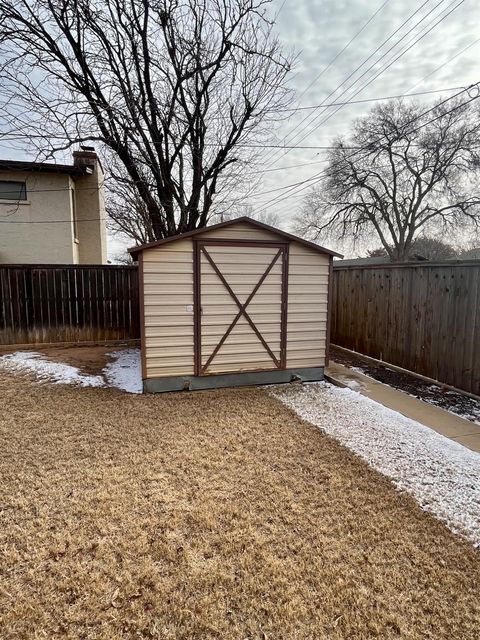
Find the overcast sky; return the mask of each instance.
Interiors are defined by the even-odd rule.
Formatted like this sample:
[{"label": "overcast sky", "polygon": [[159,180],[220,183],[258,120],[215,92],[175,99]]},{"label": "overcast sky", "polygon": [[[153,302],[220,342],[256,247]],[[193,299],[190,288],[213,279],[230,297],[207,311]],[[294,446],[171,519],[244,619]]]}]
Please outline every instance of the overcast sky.
[{"label": "overcast sky", "polygon": [[[365,99],[406,93],[467,86],[479,81],[480,29],[480,1],[475,0],[273,0],[273,9],[277,14],[277,31],[286,48],[294,51],[299,56],[290,81],[297,98],[297,106],[309,106],[327,102]],[[259,212],[267,206],[267,211],[278,214],[284,228],[289,228],[291,218],[301,205],[306,189],[295,188],[289,196],[288,189],[265,193],[312,177],[325,167],[323,151],[311,149],[275,150],[266,149],[262,156],[262,164],[266,170],[262,183],[248,201]],[[372,103],[343,106],[333,115],[337,107],[322,108],[315,111],[298,111],[276,131],[272,143],[308,146],[328,145],[336,135],[347,133],[353,120],[368,111]],[[416,98],[426,102],[451,95],[454,91]],[[2,146],[0,141],[0,157],[12,157],[12,150]],[[118,252],[119,242],[110,243],[110,254]],[[382,70],[411,45],[410,49],[388,68]],[[306,165],[282,170],[293,165]],[[357,35],[369,19],[369,24]],[[426,36],[414,44],[425,32]]]},{"label": "overcast sky", "polygon": [[[354,100],[465,86],[479,81],[480,29],[480,2],[476,0],[426,0],[295,0],[273,0],[278,11],[277,26],[282,41],[297,52],[299,57],[292,79],[300,106],[316,105],[323,102]],[[347,133],[353,121],[371,109],[372,103],[343,106],[332,116],[337,107],[323,108],[313,113],[311,117],[298,126],[310,111],[296,113],[276,132],[280,144],[315,146],[328,145],[336,135]],[[260,209],[277,195],[282,200],[269,206],[268,211],[279,215],[287,229],[291,215],[297,211],[306,192],[297,187],[288,198],[288,190],[258,196],[251,199],[255,209]],[[267,191],[310,178],[326,166],[322,162],[302,167],[266,172],[260,191]],[[295,149],[287,151],[265,151],[266,164],[268,169],[321,161],[324,157],[323,150]],[[424,103],[452,95],[454,91],[414,98]],[[369,20],[370,22],[361,33],[356,35]],[[353,37],[348,47],[334,60]],[[365,86],[378,73],[377,79]]]}]

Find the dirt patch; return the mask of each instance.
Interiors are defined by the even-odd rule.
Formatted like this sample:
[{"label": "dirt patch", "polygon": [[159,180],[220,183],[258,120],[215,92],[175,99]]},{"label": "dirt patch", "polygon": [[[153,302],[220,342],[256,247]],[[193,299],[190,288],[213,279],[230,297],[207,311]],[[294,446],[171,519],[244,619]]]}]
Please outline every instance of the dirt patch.
[{"label": "dirt patch", "polygon": [[116,390],[40,385],[0,372],[1,415],[0,496],[0,621],[2,640],[23,638],[148,639],[354,639],[387,638],[477,640],[480,621],[480,556],[469,544],[458,538],[345,448],[298,417],[260,389],[251,389],[144,396],[127,395]]},{"label": "dirt patch", "polygon": [[95,346],[82,345],[78,346],[54,346],[42,347],[42,345],[32,345],[31,348],[11,349],[4,348],[0,353],[2,355],[16,351],[32,351],[42,354],[49,360],[77,367],[82,373],[90,375],[101,375],[104,368],[111,359],[107,354],[116,351],[120,351],[129,347],[125,345]]},{"label": "dirt patch", "polygon": [[349,367],[353,367],[376,380],[407,393],[412,396],[451,412],[473,422],[480,424],[480,401],[441,385],[436,385],[406,373],[396,371],[383,365],[377,365],[363,358],[361,354],[350,353],[331,346],[331,360]]}]

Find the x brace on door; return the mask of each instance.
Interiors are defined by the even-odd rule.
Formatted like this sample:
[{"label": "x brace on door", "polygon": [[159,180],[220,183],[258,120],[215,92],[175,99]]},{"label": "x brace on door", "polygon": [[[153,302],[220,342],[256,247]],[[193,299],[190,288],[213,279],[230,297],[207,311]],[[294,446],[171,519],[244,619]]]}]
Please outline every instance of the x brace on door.
[{"label": "x brace on door", "polygon": [[[281,246],[263,273],[245,302],[241,303],[210,254],[202,243],[196,247],[195,269],[198,275],[195,279],[196,298],[196,304],[200,306],[200,257],[202,253],[238,307],[238,312],[203,366],[200,361],[201,351],[198,344],[196,351],[196,365],[197,375],[205,374],[209,366],[241,317],[245,318],[267,352],[277,368],[285,368],[286,310],[286,301],[287,245]],[[282,309],[280,321],[280,359],[276,357],[247,311],[248,306],[280,257],[282,258]],[[196,340],[201,341],[201,330],[200,325],[196,333]],[[267,244],[263,246],[271,246]]]}]

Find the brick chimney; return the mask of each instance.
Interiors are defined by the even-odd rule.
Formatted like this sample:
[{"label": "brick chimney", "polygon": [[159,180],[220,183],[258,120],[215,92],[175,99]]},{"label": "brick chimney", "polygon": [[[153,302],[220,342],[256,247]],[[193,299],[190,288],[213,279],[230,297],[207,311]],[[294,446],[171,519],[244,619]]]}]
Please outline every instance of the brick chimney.
[{"label": "brick chimney", "polygon": [[106,240],[106,218],[104,192],[104,176],[102,166],[94,148],[85,146],[78,150],[73,152],[73,162],[75,166],[86,167],[87,171],[84,175],[75,179],[74,187],[75,195],[75,212],[78,246],[79,262],[85,264],[103,264],[107,263]]},{"label": "brick chimney", "polygon": [[78,150],[73,151],[73,164],[76,166],[84,166],[91,167],[93,171],[100,162],[94,147],[87,146],[83,146]]}]

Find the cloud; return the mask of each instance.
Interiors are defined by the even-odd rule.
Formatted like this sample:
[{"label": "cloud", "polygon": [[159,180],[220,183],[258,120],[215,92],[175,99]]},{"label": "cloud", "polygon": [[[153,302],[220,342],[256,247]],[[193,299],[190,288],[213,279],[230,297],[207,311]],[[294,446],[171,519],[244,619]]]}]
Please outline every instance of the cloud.
[{"label": "cloud", "polygon": [[[420,3],[413,0],[390,0],[331,66],[328,65],[382,4],[381,0],[373,4],[371,0],[286,0],[277,20],[278,33],[285,46],[298,52],[299,58],[291,83],[300,98],[301,106],[319,104],[323,101],[361,99],[407,93],[415,86],[415,91],[464,86],[480,80],[478,70],[479,42],[450,63],[449,59],[478,38],[477,26],[480,20],[480,6],[477,0],[467,0],[448,16],[447,12],[455,5],[445,0],[441,3],[430,1],[422,9]],[[371,104],[344,106],[332,116],[333,108],[319,110],[314,118],[308,119],[295,130],[307,113],[301,112],[293,115],[276,133],[277,139],[296,144],[306,135],[303,145],[328,145],[338,134],[347,134],[354,120],[369,111]],[[321,170],[322,164],[266,173],[262,190],[274,189],[309,178]],[[267,164],[271,168],[321,160],[325,156],[322,151],[296,149],[286,152],[277,152]],[[289,218],[300,208],[304,191],[283,200],[273,208]],[[274,197],[276,193],[266,196],[258,196],[253,202],[254,207],[259,208]],[[415,44],[413,44],[444,16],[444,20]],[[434,95],[419,99],[428,103],[439,97]],[[412,47],[394,62],[395,58],[411,43]],[[394,63],[382,73],[382,67],[390,62]],[[282,0],[274,0],[275,6],[280,7]],[[379,72],[378,78],[369,82]],[[319,74],[318,79],[307,89]]]}]

